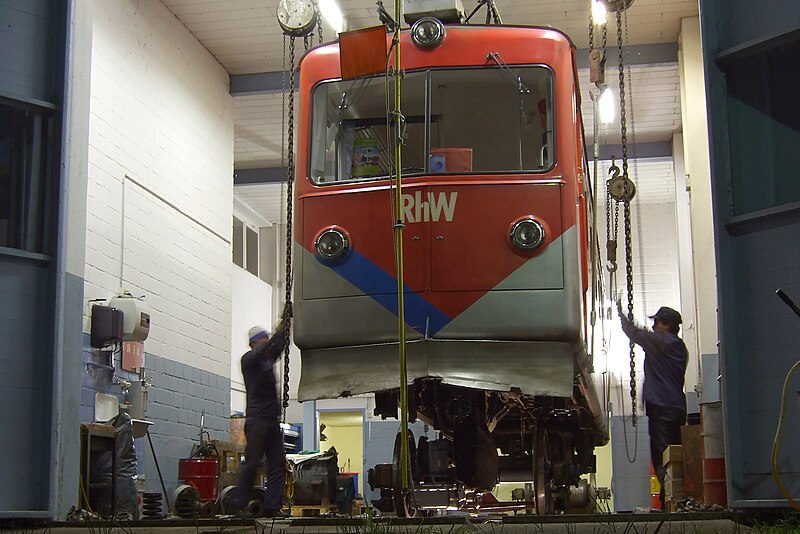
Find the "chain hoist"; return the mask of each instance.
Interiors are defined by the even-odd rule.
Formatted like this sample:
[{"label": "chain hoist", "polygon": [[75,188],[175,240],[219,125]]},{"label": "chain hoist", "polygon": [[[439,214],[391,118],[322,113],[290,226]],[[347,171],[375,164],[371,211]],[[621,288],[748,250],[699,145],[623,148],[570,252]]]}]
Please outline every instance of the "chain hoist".
[{"label": "chain hoist", "polygon": [[[622,17],[622,10],[617,10],[616,15],[618,54],[619,95],[620,107],[620,127],[622,151],[622,174],[620,183],[622,190],[621,198],[616,199],[623,204],[623,216],[625,247],[626,275],[627,305],[628,320],[633,320],[633,267],[632,252],[631,211],[630,204],[635,192],[635,188],[628,176],[628,151],[627,142],[625,68]],[[637,409],[636,402],[637,398],[636,381],[635,344],[629,339],[630,375],[630,394],[632,406],[632,424],[636,427]]]},{"label": "chain hoist", "polygon": [[289,42],[289,80],[287,92],[288,112],[283,114],[287,117],[286,168],[286,227],[285,250],[285,306],[284,310],[285,328],[284,366],[282,405],[282,422],[285,422],[286,413],[289,403],[290,351],[290,341],[292,317],[292,299],[293,277],[292,261],[293,203],[294,168],[294,95],[295,61],[295,37],[285,37]]},{"label": "chain hoist", "polygon": [[[630,195],[632,200],[635,196],[635,184],[638,180],[638,159],[635,152],[637,148],[634,106],[634,96],[631,72],[630,46],[626,46],[625,53],[625,65],[627,81],[627,90],[628,104],[627,108],[629,117],[631,138],[634,153],[633,158],[633,171],[631,175],[631,183],[634,187],[634,194]],[[638,249],[639,265],[644,265],[644,252],[640,209],[641,203],[637,202],[635,208],[635,213]],[[643,310],[647,310],[645,273],[643,269],[638,275],[639,279],[639,301]],[[629,44],[630,42],[628,30],[628,24],[627,9],[623,13],[625,38],[625,42]]]},{"label": "chain hoist", "polygon": [[[618,167],[613,157],[609,172],[611,176],[606,182],[606,237],[607,270],[611,273],[610,279],[611,289],[616,288],[616,282],[619,217],[619,204],[623,206],[623,216],[627,301],[627,314],[629,319],[633,320],[633,275],[631,213],[631,202],[636,192],[635,186],[629,177],[627,135],[626,84],[625,75],[625,48],[623,40],[622,15],[634,0],[602,0],[608,12],[615,12],[617,31],[618,67],[620,118],[620,133],[622,152],[622,169]],[[590,59],[590,79],[601,91],[604,87],[604,70],[606,55],[607,33],[607,24],[603,24],[602,51],[594,50],[594,22],[590,3],[590,26],[589,37]],[[636,371],[634,343],[629,340],[630,372],[630,394],[632,406],[633,425],[636,426]]]},{"label": "chain hoist", "polygon": [[[303,37],[304,47],[307,51],[311,44],[311,33],[316,25],[321,40],[321,21],[316,2],[311,4],[303,0],[279,0],[276,12],[279,24],[284,32],[282,115],[284,119],[285,143],[281,144],[285,151],[285,158],[282,152],[282,162],[286,161],[286,224],[285,247],[285,271],[284,280],[285,288],[283,318],[285,322],[284,339],[282,409],[282,422],[286,422],[286,411],[289,405],[290,383],[290,360],[292,316],[293,270],[292,262],[293,248],[293,193],[295,174],[294,145],[294,98],[295,76],[295,40]],[[287,66],[286,57],[287,43],[289,52],[289,61]],[[286,71],[288,71],[288,85],[286,81]]]}]

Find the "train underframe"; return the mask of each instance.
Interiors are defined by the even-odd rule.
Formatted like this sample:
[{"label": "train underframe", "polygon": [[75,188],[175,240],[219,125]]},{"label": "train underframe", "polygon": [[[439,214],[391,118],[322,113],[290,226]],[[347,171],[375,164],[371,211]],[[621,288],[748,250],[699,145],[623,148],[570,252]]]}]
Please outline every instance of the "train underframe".
[{"label": "train underframe", "polygon": [[[564,512],[590,511],[593,506],[593,490],[580,475],[595,472],[594,446],[597,434],[591,412],[577,380],[572,397],[533,396],[516,391],[500,392],[473,389],[449,385],[436,378],[420,378],[408,387],[408,418],[411,423],[418,419],[438,432],[437,439],[430,441],[423,435],[417,441],[409,431],[410,470],[409,488],[401,488],[400,432],[395,442],[393,463],[379,465],[369,471],[369,482],[372,489],[381,489],[381,500],[374,502],[378,508],[388,512],[392,507],[399,516],[429,515],[446,510],[491,511],[523,510],[543,515]],[[375,414],[384,418],[398,416],[399,389],[376,392]],[[520,487],[513,490],[511,501],[500,502],[490,493],[498,482],[520,482]]]}]

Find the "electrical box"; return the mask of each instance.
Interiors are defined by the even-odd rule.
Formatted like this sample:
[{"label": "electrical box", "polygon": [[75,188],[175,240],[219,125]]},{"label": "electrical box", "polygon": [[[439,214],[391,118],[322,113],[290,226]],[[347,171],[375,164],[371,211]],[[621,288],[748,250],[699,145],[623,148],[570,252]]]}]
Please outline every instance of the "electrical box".
[{"label": "electrical box", "polygon": [[150,322],[150,310],[142,300],[134,297],[128,293],[124,293],[110,299],[109,305],[122,311],[124,318],[122,339],[126,341],[137,341],[142,342],[146,340],[149,334]]},{"label": "electrical box", "polygon": [[94,304],[91,309],[91,322],[90,343],[92,347],[101,348],[113,343],[122,341],[123,333],[123,312],[119,309],[109,306]]}]

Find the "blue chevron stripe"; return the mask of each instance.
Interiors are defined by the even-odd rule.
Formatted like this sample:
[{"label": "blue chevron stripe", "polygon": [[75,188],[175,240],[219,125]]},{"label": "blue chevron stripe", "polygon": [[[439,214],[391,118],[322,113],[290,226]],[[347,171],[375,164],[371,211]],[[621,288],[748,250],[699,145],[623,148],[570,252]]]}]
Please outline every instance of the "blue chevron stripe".
[{"label": "blue chevron stripe", "polygon": [[[327,266],[396,316],[398,312],[397,299],[397,280],[383,269],[363,255],[351,249],[344,261],[330,264]],[[426,301],[419,293],[414,293],[406,285],[404,289],[405,301],[405,323],[421,334],[425,335],[427,322],[427,335],[434,335],[453,319]]]}]

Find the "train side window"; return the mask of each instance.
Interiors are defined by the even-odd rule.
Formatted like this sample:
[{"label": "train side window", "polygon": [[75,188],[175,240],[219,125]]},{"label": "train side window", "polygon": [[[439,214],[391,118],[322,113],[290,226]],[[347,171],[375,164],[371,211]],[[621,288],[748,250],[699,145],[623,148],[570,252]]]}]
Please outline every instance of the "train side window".
[{"label": "train side window", "polygon": [[[320,184],[336,182],[370,180],[384,178],[392,171],[394,155],[392,144],[394,121],[390,112],[394,109],[392,85],[381,76],[347,81],[324,82],[314,89],[313,98],[311,144],[309,174],[313,182]],[[425,160],[425,73],[410,73],[404,79],[401,108],[405,118],[402,160],[405,172],[423,172]]]},{"label": "train side window", "polygon": [[[438,128],[431,136],[431,167],[444,164],[443,172],[461,172],[543,171],[552,167],[554,160],[554,120],[552,90],[552,72],[544,66],[525,67],[434,70],[431,79],[431,113],[438,118]],[[447,160],[456,161],[448,170]]]}]

